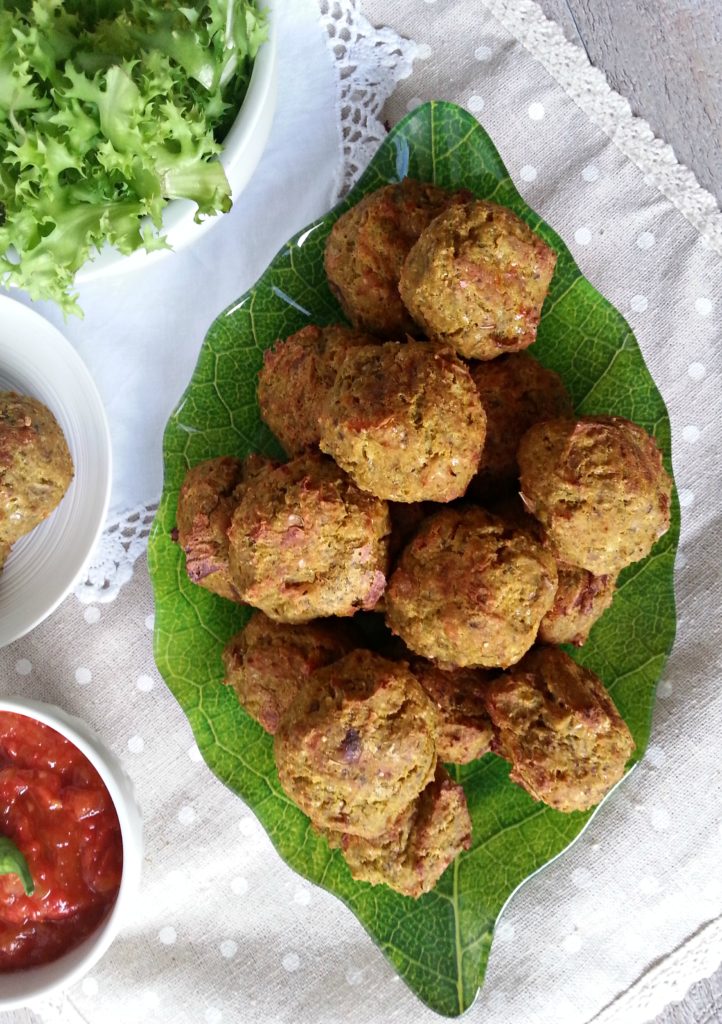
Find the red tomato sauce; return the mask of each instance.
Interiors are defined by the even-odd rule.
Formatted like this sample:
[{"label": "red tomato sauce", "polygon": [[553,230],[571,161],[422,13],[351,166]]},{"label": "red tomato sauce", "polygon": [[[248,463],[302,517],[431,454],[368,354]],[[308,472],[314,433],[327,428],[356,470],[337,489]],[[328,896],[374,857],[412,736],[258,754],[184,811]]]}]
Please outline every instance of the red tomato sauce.
[{"label": "red tomato sauce", "polygon": [[11,839],[27,860],[35,885],[34,894],[26,896],[20,879],[14,874],[0,875],[0,972],[12,971],[52,961],[74,947],[98,926],[116,901],[122,873],[122,841],[118,818],[108,790],[88,759],[58,732],[24,715],[0,711],[0,834]]}]

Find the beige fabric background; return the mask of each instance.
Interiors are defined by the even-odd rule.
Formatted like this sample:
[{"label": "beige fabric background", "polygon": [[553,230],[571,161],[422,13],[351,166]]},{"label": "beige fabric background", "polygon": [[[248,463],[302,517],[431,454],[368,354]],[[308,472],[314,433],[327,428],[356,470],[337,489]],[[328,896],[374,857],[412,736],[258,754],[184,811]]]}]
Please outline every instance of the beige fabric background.
[{"label": "beige fabric background", "polygon": [[[485,989],[467,1019],[492,1024],[583,1024],[601,1013],[649,970],[722,912],[719,737],[722,727],[720,675],[719,478],[722,267],[689,223],[590,119],[484,5],[401,0],[393,5],[368,0],[365,9],[372,19],[393,24],[419,43],[415,68],[387,108],[393,120],[421,98],[451,98],[473,111],[491,134],[520,189],[531,205],[563,235],[588,278],[629,318],[670,409],[674,434],[674,460],[684,519],[678,574],[679,638],[660,686],[651,746],[645,761],[606,803],[575,846],[525,885],[510,901],[496,933]],[[134,1021],[222,1024],[233,1021],[316,1022],[428,1022],[439,1019],[415,1001],[345,907],[287,870],[245,807],[216,781],[198,758],[189,727],[153,667],[150,643],[152,601],[145,567],[138,565],[134,579],[108,607],[84,608],[73,596],[36,632],[0,653],[1,687],[49,699],[86,718],[122,757],[137,787],[147,826],[146,871],[136,917],[95,971],[59,1004],[43,1007],[37,1018],[103,1024]],[[639,1004],[625,1019],[639,1023],[653,1014]]]}]

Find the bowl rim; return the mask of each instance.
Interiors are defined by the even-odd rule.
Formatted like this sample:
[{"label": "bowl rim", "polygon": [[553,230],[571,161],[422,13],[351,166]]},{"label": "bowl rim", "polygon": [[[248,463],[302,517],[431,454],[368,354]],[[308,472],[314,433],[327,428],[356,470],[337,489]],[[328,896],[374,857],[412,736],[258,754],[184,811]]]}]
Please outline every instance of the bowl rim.
[{"label": "bowl rim", "polygon": [[31,990],[22,995],[19,991],[6,996],[0,991],[0,1011],[21,1008],[72,985],[90,970],[105,953],[129,916],[140,886],[143,854],[143,822],[131,782],[120,761],[87,723],[56,705],[25,697],[0,696],[0,712],[11,712],[28,717],[48,726],[66,738],[87,757],[97,771],[109,792],[119,819],[123,852],[123,864],[120,887],[115,901],[109,913],[99,926],[77,946],[57,959],[41,965],[3,974],[4,988],[8,981],[17,979],[28,984],[12,986],[18,990],[23,986]]},{"label": "bowl rim", "polygon": [[[259,9],[266,14],[268,30],[268,34],[255,57],[247,91],[226,136],[221,143],[222,149],[218,157],[226,172],[230,171],[238,162],[242,154],[241,145],[257,125],[262,116],[264,104],[269,98],[275,84],[277,68],[277,47],[278,35],[277,6],[278,0],[260,0]],[[218,222],[219,216],[205,218],[205,222]],[[169,206],[180,201],[171,199]],[[275,92],[273,98],[275,107]]]},{"label": "bowl rim", "polygon": [[[224,140],[218,157],[229,179],[232,202],[236,201],[248,182],[265,148],[276,104],[278,19],[279,0],[258,0],[258,6],[267,16],[268,36],[260,48],[254,61],[247,91]],[[184,249],[223,219],[223,214],[203,217],[198,223],[194,223],[196,204],[188,199],[171,199],[162,210],[163,228],[169,247],[146,252],[142,247],[126,255],[107,245],[90,257],[75,273],[74,285],[83,285],[112,273],[146,267]],[[250,172],[238,189],[234,184],[232,171],[239,165],[246,149],[255,142],[257,150]]]},{"label": "bowl rim", "polygon": [[[109,508],[113,480],[112,465],[112,443],[107,415],[96,384],[83,359],[61,331],[32,308],[8,296],[0,295],[0,321],[12,317],[11,324],[20,324],[18,344],[25,345],[25,360],[40,387],[47,381],[56,382],[51,372],[54,366],[73,378],[76,389],[66,407],[81,416],[80,436],[91,439],[96,448],[97,461],[90,468],[98,485],[93,493],[88,528],[62,579],[54,582],[49,598],[42,608],[36,608],[26,621],[22,621],[5,630],[0,621],[0,647],[20,639],[51,615],[68,595],[87,566],[104,528]],[[0,326],[0,373],[11,372],[3,361],[3,354],[12,350],[16,343],[8,343]],[[36,527],[52,529],[55,508],[49,517]],[[17,388],[21,393],[34,394],[31,384]],[[78,476],[74,475],[70,487],[78,487]],[[18,542],[22,544],[36,531],[31,531]],[[67,491],[57,508],[70,497]],[[68,395],[61,389],[60,396],[64,402]],[[59,409],[50,410],[57,416]]]}]

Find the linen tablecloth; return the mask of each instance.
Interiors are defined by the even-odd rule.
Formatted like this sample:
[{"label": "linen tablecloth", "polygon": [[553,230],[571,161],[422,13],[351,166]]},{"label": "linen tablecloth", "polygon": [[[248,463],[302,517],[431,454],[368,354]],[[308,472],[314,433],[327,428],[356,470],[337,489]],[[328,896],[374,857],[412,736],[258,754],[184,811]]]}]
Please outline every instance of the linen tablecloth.
[{"label": "linen tablecloth", "polygon": [[[722,229],[713,202],[553,27],[525,0],[487,0],[483,3],[367,0],[364,12],[379,25],[393,21],[393,30],[373,31],[353,0],[321,0],[320,12],[308,1],[287,6],[282,16],[279,113],[268,152],[251,186],[228,219],[191,249],[156,268],[147,282],[118,277],[110,290],[86,295],[91,310],[85,322],[65,328],[90,365],[109,403],[118,463],[114,500],[116,549],[124,526],[135,555],[144,512],[159,496],[160,430],[190,373],[204,330],[222,306],[246,288],[287,236],[331,204],[338,188],[362,167],[381,134],[376,115],[395,80],[402,80],[383,113],[392,121],[428,97],[454,100],[473,112],[491,135],[523,196],[565,238],[584,273],[628,318],[670,411],[683,526],[677,570],[678,638],[658,691],[651,743],[645,760],[607,802],[575,845],[514,894],[495,935],[485,987],[468,1019],[491,1024],[577,1024],[646,1021],[722,960],[722,908],[719,738],[722,722],[719,564],[720,316],[722,309]],[[183,716],[154,668],[151,651],[152,597],[143,559],[130,574],[128,557],[124,573],[106,586],[107,603],[92,579],[35,632],[0,653],[0,687],[57,702],[88,721],[120,756],[135,783],[146,822],[145,873],[136,915],[100,964],[65,996],[10,1020],[204,1022],[256,1021],[303,1022],[439,1020],[408,992],[351,914],[328,894],[307,884],[283,865],[251,813],[205,768]],[[114,354],[139,343],[143,364],[125,358],[127,378],[116,380]],[[314,129],[298,139],[307,103],[315,103]],[[150,408],[139,403],[149,378],[155,397]],[[312,98],[300,83],[310,75]]]}]

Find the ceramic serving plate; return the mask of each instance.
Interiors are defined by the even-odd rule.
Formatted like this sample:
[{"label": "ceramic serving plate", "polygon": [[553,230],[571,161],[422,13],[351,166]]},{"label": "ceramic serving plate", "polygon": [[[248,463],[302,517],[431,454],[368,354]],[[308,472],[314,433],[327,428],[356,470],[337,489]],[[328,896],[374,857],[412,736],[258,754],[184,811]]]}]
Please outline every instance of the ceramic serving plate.
[{"label": "ceramic serving plate", "polygon": [[[506,901],[521,883],[569,845],[587,824],[591,813],[562,814],[538,803],[508,779],[509,765],[492,754],[452,772],[466,790],[473,826],[473,848],[459,856],[433,891],[415,902],[386,888],[353,881],[342,858],[311,830],[308,820],[282,793],[273,761],[272,740],[240,707],[233,691],[223,686],[222,647],[249,613],[191,584],[185,575],[182,552],[171,538],[179,489],[187,467],[220,453],[244,456],[254,450],[279,455],[275,441],[259,420],[255,382],[265,347],[310,323],[327,324],[342,318],[323,276],[323,249],[330,228],[339,215],[373,189],[408,176],[456,189],[461,187],[513,209],[556,250],[559,259],[532,354],[563,376],[580,414],[612,413],[635,419],[657,438],[670,471],[670,426],[665,408],[626,320],[582,276],[563,241],[521,199],[489,137],[472,116],[452,104],[434,103],[417,108],[390,134],[357,185],[343,203],[288,242],[256,285],[216,319],[208,332],[191,382],[167,425],[164,442],[165,488],[150,539],[149,561],[156,597],[155,654],[159,669],[190,720],[199,747],[211,769],[254,810],[282,857],[300,874],[337,895],[349,906],[407,984],[436,1012],[456,1016],[471,1006],[482,983],[495,926]],[[636,739],[636,762],[646,748],[656,686],[674,637],[673,563],[680,519],[675,498],[672,527],[646,560],[623,571],[613,606],[596,626],[584,648],[571,654],[603,678]]]},{"label": "ceramic serving plate", "polygon": [[0,647],[20,637],[45,619],[60,603],[81,576],[102,529],[108,508],[111,482],[111,444],[106,416],[98,391],[83,361],[63,335],[40,315],[16,301],[0,295],[0,390],[13,390],[39,399],[51,410],[61,426],[71,452],[75,474],[67,493],[48,519],[14,545],[0,578]]}]

